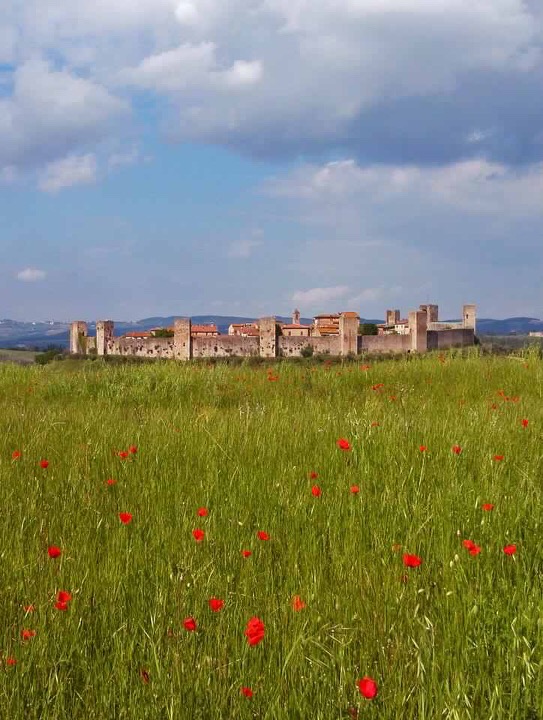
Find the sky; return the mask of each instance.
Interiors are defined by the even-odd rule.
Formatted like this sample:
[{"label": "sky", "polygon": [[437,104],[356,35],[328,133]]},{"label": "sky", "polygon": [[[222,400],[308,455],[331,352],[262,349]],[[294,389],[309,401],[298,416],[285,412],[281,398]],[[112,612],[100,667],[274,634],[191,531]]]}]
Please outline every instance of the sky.
[{"label": "sky", "polygon": [[18,320],[135,319],[158,315],[288,315],[296,305],[304,316],[352,309],[367,318],[383,318],[386,308],[414,309],[421,303],[439,303],[441,318],[457,318],[464,303],[477,303],[479,317],[543,316],[543,3],[539,0],[115,0],[2,0],[0,19],[0,317]]}]

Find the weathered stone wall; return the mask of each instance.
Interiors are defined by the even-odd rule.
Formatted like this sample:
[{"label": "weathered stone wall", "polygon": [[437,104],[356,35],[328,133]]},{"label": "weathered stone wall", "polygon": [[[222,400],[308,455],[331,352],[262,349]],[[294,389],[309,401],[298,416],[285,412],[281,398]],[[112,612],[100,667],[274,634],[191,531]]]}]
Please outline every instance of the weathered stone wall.
[{"label": "weathered stone wall", "polygon": [[277,323],[275,317],[266,317],[259,320],[259,354],[263,357],[276,357],[277,351]]},{"label": "weathered stone wall", "polygon": [[460,328],[437,331],[428,331],[428,350],[444,350],[449,348],[474,346],[475,336],[472,328]]},{"label": "weathered stone wall", "polygon": [[408,316],[409,326],[409,336],[411,339],[411,352],[421,353],[427,351],[427,311],[410,311]]},{"label": "weathered stone wall", "polygon": [[411,339],[410,335],[390,334],[389,335],[359,336],[358,348],[358,352],[379,353],[383,352],[398,353],[403,353],[411,351]]},{"label": "weathered stone wall", "polygon": [[87,350],[87,346],[86,339],[88,335],[88,326],[86,322],[82,321],[75,321],[71,323],[70,330],[70,353],[75,354],[84,354]]},{"label": "weathered stone wall", "polygon": [[232,335],[221,335],[217,337],[206,337],[194,338],[192,341],[192,358],[211,357],[230,357],[237,356],[246,357],[259,355],[259,337],[244,337]]},{"label": "weathered stone wall", "polygon": [[279,357],[301,357],[303,349],[308,346],[312,347],[315,355],[321,354],[340,355],[340,336],[316,337],[297,337],[279,336],[277,340],[278,350]]},{"label": "weathered stone wall", "polygon": [[142,339],[115,338],[107,343],[106,354],[111,355],[116,355],[155,358],[174,358],[174,343],[173,338],[156,338],[155,337]]}]

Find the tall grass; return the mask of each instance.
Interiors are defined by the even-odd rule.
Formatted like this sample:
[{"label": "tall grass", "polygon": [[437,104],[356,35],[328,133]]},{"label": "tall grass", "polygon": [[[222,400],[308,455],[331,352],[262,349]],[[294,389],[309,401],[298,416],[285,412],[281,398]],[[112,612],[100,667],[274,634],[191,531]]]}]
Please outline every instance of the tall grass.
[{"label": "tall grass", "polygon": [[[378,363],[364,370],[357,364],[315,367],[284,363],[272,368],[178,365],[109,366],[98,362],[65,362],[43,367],[0,366],[0,608],[0,717],[29,719],[296,718],[467,719],[543,719],[543,581],[542,577],[543,373],[541,360],[447,356]],[[253,615],[265,622],[265,640],[251,648],[243,631]],[[365,675],[376,679],[380,691],[374,700],[363,699],[356,682]],[[54,608],[59,589],[74,595],[66,612]],[[424,562],[411,570],[402,564],[403,553],[417,554]],[[214,614],[207,605],[211,596],[225,600],[224,609]],[[461,542],[470,538],[482,549],[473,557]],[[307,607],[295,612],[291,599],[298,594]],[[196,618],[195,633],[182,627],[186,617]],[[46,549],[55,544],[62,556],[51,560]],[[191,531],[203,528],[205,539],[196,543]],[[118,512],[132,513],[130,524],[120,523]],[[347,438],[352,448],[343,452],[335,443]],[[502,552],[508,543],[518,546],[515,556]],[[36,636],[23,641],[21,630],[34,629]],[[241,686],[252,688],[253,698],[243,696]],[[259,530],[269,533],[268,542],[256,538]],[[138,447],[123,460],[117,452]],[[196,515],[200,506],[209,509],[207,518]],[[313,484],[322,490],[319,498],[311,494]]]}]

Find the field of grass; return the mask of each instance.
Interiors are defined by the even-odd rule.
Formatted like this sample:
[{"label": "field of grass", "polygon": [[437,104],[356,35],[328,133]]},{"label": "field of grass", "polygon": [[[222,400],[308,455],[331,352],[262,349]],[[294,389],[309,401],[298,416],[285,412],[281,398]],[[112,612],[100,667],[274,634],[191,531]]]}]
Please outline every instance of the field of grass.
[{"label": "field of grass", "polygon": [[[127,366],[71,361],[28,367],[0,364],[0,608],[0,718],[46,720],[265,719],[457,720],[543,720],[543,558],[541,493],[543,485],[543,363],[534,353],[523,359],[438,355],[377,363],[318,366],[283,363],[268,367],[155,364]],[[365,699],[357,683],[366,676],[377,682],[377,696]],[[252,617],[264,623],[264,637],[244,634]]]}]

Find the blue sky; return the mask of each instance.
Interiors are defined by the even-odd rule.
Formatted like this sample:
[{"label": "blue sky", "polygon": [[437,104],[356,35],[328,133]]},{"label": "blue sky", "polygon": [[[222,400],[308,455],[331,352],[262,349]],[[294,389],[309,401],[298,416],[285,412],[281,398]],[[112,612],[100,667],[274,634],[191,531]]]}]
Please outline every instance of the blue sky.
[{"label": "blue sky", "polygon": [[0,316],[18,319],[131,319],[160,314],[288,314],[296,304],[305,316],[321,311],[357,310],[364,317],[382,317],[387,306],[408,310],[423,302],[438,302],[443,316],[457,316],[463,302],[476,302],[481,316],[543,315],[543,4],[529,0],[119,0],[113,5],[107,0],[4,0],[0,29]]}]

